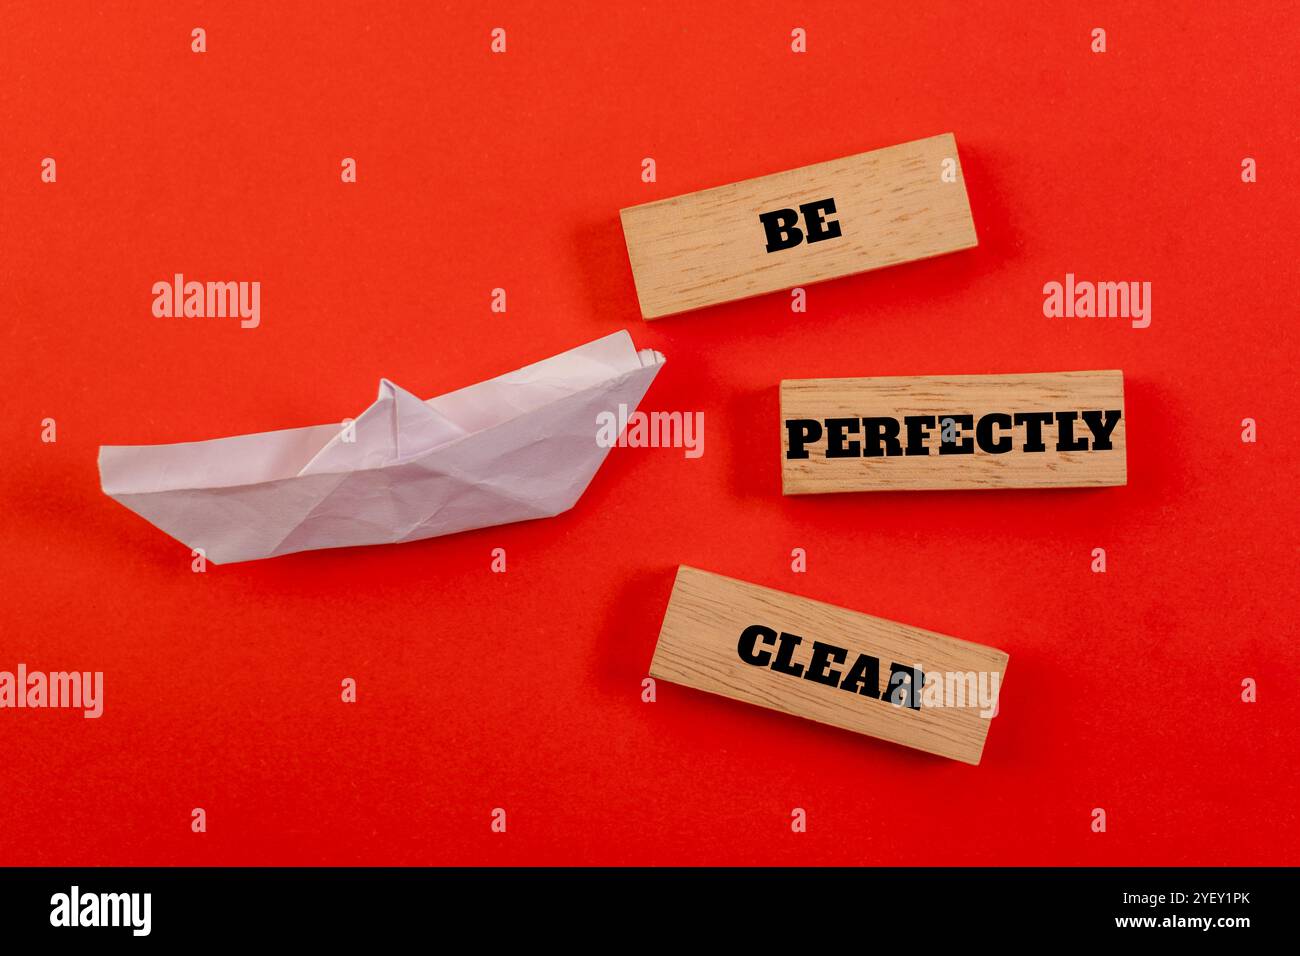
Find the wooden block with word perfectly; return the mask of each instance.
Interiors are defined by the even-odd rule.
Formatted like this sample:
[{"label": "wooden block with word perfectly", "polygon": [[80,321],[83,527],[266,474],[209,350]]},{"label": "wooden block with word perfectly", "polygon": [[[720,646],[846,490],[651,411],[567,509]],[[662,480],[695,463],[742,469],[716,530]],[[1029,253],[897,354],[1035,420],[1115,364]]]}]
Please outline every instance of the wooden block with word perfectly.
[{"label": "wooden block with word perfectly", "polygon": [[954,139],[950,133],[620,210],[642,316],[652,319],[692,309],[974,247],[977,241]]},{"label": "wooden block with word perfectly", "polygon": [[1002,651],[681,565],[678,572],[650,669],[652,677],[828,724],[971,764],[978,765],[1009,657]]},{"label": "wooden block with word perfectly", "polygon": [[1108,370],[1008,375],[976,375],[787,380],[780,385],[782,487],[786,495],[852,491],[1110,486],[1127,484],[1122,371]]}]

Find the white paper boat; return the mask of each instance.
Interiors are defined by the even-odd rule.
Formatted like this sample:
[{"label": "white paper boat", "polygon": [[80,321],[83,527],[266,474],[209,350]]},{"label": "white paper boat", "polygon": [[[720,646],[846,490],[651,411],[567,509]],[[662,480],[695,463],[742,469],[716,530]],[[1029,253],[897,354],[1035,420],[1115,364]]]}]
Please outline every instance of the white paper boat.
[{"label": "white paper boat", "polygon": [[409,541],[562,513],[578,502],[609,450],[597,443],[599,413],[637,407],[665,359],[652,349],[637,351],[625,330],[496,378],[424,401],[382,379],[377,400],[350,426],[330,424],[170,445],[100,446],[99,467],[103,492],[216,564],[258,559],[312,549]]}]

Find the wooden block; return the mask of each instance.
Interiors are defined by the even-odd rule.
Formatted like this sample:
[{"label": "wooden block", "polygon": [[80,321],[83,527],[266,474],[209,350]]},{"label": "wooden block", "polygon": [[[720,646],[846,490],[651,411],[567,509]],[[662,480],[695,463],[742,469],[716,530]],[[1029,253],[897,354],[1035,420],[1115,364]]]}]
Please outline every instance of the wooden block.
[{"label": "wooden block", "polygon": [[687,567],[679,568],[649,673],[653,677],[839,727],[972,764],[978,764],[1009,656],[1003,651]]},{"label": "wooden block", "polygon": [[949,133],[621,210],[622,223],[643,318],[647,319],[974,247],[977,241],[953,135]]},{"label": "wooden block", "polygon": [[780,385],[782,486],[784,494],[892,490],[1110,486],[1126,484],[1126,452],[1122,371],[1111,370],[1029,374],[786,380]]}]

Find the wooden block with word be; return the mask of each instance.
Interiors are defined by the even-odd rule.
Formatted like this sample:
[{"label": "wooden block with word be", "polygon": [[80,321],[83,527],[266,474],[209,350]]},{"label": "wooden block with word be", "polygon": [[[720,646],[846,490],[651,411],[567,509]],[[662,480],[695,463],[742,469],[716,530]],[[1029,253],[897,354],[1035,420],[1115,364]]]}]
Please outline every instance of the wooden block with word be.
[{"label": "wooden block with word be", "polygon": [[1108,370],[1008,375],[976,375],[787,380],[780,385],[782,487],[786,495],[852,491],[1110,486],[1126,484],[1126,451],[1122,371]]},{"label": "wooden block with word be", "polygon": [[971,764],[978,765],[1009,657],[1003,651],[684,566],[678,572],[650,669],[652,677],[843,728]]},{"label": "wooden block with word be", "polygon": [[692,309],[974,247],[977,241],[954,139],[950,133],[620,210],[622,223],[643,318],[652,319]]}]

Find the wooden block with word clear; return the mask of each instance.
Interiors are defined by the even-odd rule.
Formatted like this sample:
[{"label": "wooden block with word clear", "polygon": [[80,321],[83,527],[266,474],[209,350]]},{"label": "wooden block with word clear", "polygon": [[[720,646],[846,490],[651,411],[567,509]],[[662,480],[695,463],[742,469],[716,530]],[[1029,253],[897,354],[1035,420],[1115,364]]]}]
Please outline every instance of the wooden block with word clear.
[{"label": "wooden block with word clear", "polygon": [[996,649],[684,566],[678,572],[650,669],[652,677],[838,727],[971,764],[979,763],[1009,656]]}]

